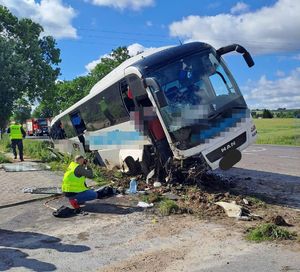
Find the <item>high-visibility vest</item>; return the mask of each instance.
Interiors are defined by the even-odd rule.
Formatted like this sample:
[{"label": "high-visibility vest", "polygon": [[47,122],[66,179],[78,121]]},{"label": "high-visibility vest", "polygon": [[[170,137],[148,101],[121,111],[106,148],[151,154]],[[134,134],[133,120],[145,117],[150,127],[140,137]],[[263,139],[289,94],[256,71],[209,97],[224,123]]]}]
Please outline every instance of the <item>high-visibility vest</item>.
[{"label": "high-visibility vest", "polygon": [[10,138],[11,140],[18,139],[23,139],[23,135],[21,129],[22,125],[12,124],[14,125],[10,125]]},{"label": "high-visibility vest", "polygon": [[77,193],[82,192],[88,190],[88,189],[85,184],[85,177],[76,177],[74,172],[78,165],[80,164],[74,163],[76,162],[71,162],[65,174],[64,174],[62,186],[62,192],[72,192]]}]

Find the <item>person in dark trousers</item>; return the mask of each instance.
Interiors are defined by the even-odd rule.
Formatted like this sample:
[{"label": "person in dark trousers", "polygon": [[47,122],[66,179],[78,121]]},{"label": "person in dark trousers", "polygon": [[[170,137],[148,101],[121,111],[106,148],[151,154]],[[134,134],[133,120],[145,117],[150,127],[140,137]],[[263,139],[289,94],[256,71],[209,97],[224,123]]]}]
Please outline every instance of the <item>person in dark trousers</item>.
[{"label": "person in dark trousers", "polygon": [[23,138],[27,137],[26,136],[26,133],[21,125],[17,123],[13,123],[15,124],[11,124],[8,129],[7,132],[10,136],[11,144],[12,150],[13,148],[14,159],[17,159],[17,152],[16,147],[18,147],[20,161],[24,161],[23,156]]},{"label": "person in dark trousers", "polygon": [[88,188],[86,184],[86,178],[93,178],[93,172],[86,159],[81,155],[75,156],[75,162],[71,162],[67,170],[64,175],[62,185],[62,191],[64,195],[68,198],[71,205],[76,211],[81,212],[80,205],[85,203],[85,202],[111,195],[113,193],[107,190],[102,190],[96,191]]}]

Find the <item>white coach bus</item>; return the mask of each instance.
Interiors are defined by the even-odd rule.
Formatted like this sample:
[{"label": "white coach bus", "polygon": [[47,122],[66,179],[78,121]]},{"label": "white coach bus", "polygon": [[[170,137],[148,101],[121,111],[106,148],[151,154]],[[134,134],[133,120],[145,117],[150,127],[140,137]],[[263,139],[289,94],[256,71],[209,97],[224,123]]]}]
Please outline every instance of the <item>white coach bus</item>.
[{"label": "white coach bus", "polygon": [[147,128],[143,127],[143,123],[147,122],[146,115],[138,114],[151,107],[159,121],[172,155],[172,161],[187,169],[215,169],[219,167],[227,170],[241,159],[241,151],[254,141],[256,137],[256,129],[252,121],[250,112],[237,84],[221,56],[229,52],[235,51],[242,54],[249,67],[255,65],[248,51],[238,44],[230,45],[217,50],[208,44],[199,42],[194,42],[186,44],[155,49],[144,52],[127,60],[101,80],[93,87],[88,95],[53,119],[51,125],[51,136],[58,148],[64,152],[72,152],[76,149],[82,151],[94,151],[108,168],[127,166],[132,167],[131,161],[139,162],[145,171],[150,170],[150,164],[157,159],[157,154],[151,150],[155,140]]}]

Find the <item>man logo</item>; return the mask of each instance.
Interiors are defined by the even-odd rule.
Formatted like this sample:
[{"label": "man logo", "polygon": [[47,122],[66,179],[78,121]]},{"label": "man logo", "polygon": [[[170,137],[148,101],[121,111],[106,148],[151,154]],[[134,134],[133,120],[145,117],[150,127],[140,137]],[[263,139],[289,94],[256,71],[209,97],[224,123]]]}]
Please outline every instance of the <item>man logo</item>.
[{"label": "man logo", "polygon": [[221,152],[223,153],[228,150],[232,148],[232,147],[236,145],[236,143],[237,142],[233,141],[232,142],[221,148]]}]

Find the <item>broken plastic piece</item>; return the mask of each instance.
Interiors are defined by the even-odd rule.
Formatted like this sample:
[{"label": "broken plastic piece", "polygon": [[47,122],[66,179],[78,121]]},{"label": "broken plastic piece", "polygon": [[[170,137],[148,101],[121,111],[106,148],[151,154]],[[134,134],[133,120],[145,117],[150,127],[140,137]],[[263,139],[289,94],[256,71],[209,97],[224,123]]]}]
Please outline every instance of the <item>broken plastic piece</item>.
[{"label": "broken plastic piece", "polygon": [[139,203],[138,201],[137,207],[147,208],[152,207],[153,207],[153,203],[150,204],[145,202],[140,201]]}]

